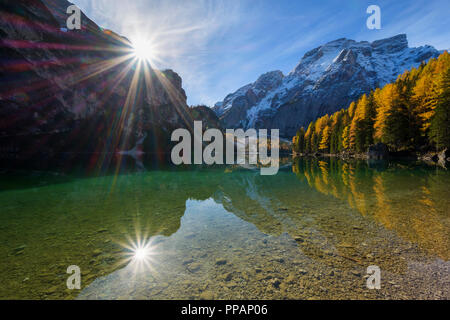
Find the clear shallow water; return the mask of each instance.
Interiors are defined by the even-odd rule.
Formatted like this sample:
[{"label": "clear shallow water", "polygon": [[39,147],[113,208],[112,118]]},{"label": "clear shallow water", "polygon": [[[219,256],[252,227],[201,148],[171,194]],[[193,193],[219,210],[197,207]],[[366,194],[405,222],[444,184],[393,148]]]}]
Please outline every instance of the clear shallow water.
[{"label": "clear shallow water", "polygon": [[[410,163],[390,163],[344,162],[334,159],[321,161],[310,159],[293,161],[275,176],[260,176],[259,172],[234,167],[206,168],[195,170],[162,170],[97,177],[58,176],[39,174],[29,176],[3,175],[0,179],[0,256],[0,298],[5,299],[328,299],[413,299],[450,299],[450,209],[450,173],[444,170]],[[150,239],[152,255],[148,265],[130,262],[128,246],[139,238]],[[382,270],[381,290],[368,290],[366,286],[366,267],[377,264]],[[82,271],[82,290],[67,290],[66,285],[68,265],[78,265]]]}]

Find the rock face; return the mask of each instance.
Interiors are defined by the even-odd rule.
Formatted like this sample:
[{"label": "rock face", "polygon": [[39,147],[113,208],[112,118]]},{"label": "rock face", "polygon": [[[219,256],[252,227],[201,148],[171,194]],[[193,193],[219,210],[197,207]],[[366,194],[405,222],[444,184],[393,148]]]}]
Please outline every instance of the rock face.
[{"label": "rock face", "polygon": [[194,122],[195,121],[202,121],[203,123],[203,129],[215,128],[220,130],[221,128],[220,120],[212,109],[206,106],[200,105],[202,106],[196,106],[189,108],[190,115]]},{"label": "rock face", "polygon": [[445,163],[450,161],[450,150],[446,149],[445,149],[439,153],[438,156],[438,161],[441,163]]},{"label": "rock face", "polygon": [[255,83],[245,86],[234,93],[227,96],[224,101],[217,104],[213,109],[223,122],[226,127],[239,127],[240,125],[245,126],[245,121],[247,117],[247,114],[251,107],[259,103],[272,91],[280,86],[284,77],[281,71],[272,71],[260,76],[258,80]]},{"label": "rock face", "polygon": [[439,152],[433,151],[431,151],[425,154],[419,156],[418,159],[426,162],[430,164],[437,164],[443,167],[447,167],[448,163],[449,161],[450,163],[450,152],[447,148]]},{"label": "rock face", "polygon": [[139,62],[133,57],[130,41],[108,30],[102,29],[83,14],[81,30],[68,31],[65,27],[67,17],[66,10],[72,4],[65,0],[30,0],[25,2],[9,0],[0,3],[0,33],[1,37],[0,56],[0,158],[14,159],[25,158],[41,159],[63,153],[108,153],[132,148],[141,137],[148,136],[143,146],[150,152],[163,149],[170,139],[170,133],[173,128],[187,127],[191,120],[187,107],[181,78],[171,70],[160,71],[154,69],[146,62]]},{"label": "rock face", "polygon": [[441,53],[432,47],[426,46],[415,48],[409,48],[406,35],[402,34],[391,38],[375,41],[371,43],[366,41],[358,42],[344,38],[333,41],[307,52],[296,67],[286,77],[279,71],[270,72],[262,76],[255,82],[243,87],[216,104],[214,108],[226,128],[278,128],[282,137],[293,137],[300,126],[306,126],[313,120],[327,113],[331,114],[339,109],[348,107],[349,103],[361,95],[395,80],[398,75],[411,68],[419,66],[421,62],[437,56]]},{"label": "rock face", "polygon": [[388,148],[385,144],[381,143],[377,143],[377,144],[369,146],[369,147],[367,155],[369,159],[382,160],[387,159],[389,156],[389,152]]}]

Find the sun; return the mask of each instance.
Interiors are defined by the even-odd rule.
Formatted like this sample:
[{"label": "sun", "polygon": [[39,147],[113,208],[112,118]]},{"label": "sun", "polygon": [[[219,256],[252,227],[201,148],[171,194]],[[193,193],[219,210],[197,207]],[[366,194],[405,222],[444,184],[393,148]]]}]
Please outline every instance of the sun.
[{"label": "sun", "polygon": [[152,43],[148,40],[142,39],[138,39],[133,41],[133,53],[137,59],[147,61],[152,61],[154,57],[153,52],[153,48]]}]

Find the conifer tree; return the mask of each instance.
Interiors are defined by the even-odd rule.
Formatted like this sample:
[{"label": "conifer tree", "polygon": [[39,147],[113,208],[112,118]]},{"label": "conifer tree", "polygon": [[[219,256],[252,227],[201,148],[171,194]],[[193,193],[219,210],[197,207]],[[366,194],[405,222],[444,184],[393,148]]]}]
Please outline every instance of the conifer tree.
[{"label": "conifer tree", "polygon": [[319,150],[324,151],[328,151],[329,149],[330,136],[331,130],[329,125],[326,125],[323,130],[322,133],[321,140],[319,146]]},{"label": "conifer tree", "polygon": [[435,144],[437,149],[442,149],[446,148],[450,149],[450,67],[441,75],[439,83],[439,96],[435,112],[431,120],[430,133],[430,137],[431,141]]},{"label": "conifer tree", "polygon": [[387,84],[383,89],[375,91],[375,98],[377,105],[377,116],[374,124],[375,132],[374,137],[377,142],[382,142],[388,144],[391,142],[395,142],[395,133],[399,131],[393,128],[390,133],[387,127],[388,119],[389,117],[392,123],[396,119],[399,114],[394,110],[398,101],[398,92],[395,84]]},{"label": "conifer tree", "polygon": [[331,128],[330,141],[330,153],[336,153],[340,151],[341,147],[341,140],[343,128],[343,116],[345,112],[346,111],[342,110],[333,115],[332,118],[331,122],[332,122]]},{"label": "conifer tree", "polygon": [[342,136],[342,146],[344,150],[350,148],[350,133],[349,135],[350,130],[350,126],[348,125],[344,128]]},{"label": "conifer tree", "polygon": [[309,153],[310,153],[313,151],[312,146],[312,137],[314,130],[315,126],[315,122],[314,121],[310,123],[310,124],[305,135],[305,151]]},{"label": "conifer tree", "polygon": [[366,115],[365,114],[367,107],[368,100],[366,95],[363,95],[358,101],[356,105],[354,116],[351,123],[350,128],[349,134],[350,138],[350,148],[360,152],[364,151],[366,141],[365,120]]},{"label": "conifer tree", "polygon": [[296,136],[294,136],[293,141],[293,150],[298,153],[303,153],[305,150],[305,132],[303,127],[301,127],[297,132]]},{"label": "conifer tree", "polygon": [[364,149],[366,149],[371,145],[374,143],[374,127],[376,116],[376,107],[374,93],[373,91],[369,94],[365,108],[365,112],[364,110],[365,117],[364,124],[365,136],[365,140]]},{"label": "conifer tree", "polygon": [[436,76],[435,76],[437,64],[437,59],[431,59],[426,66],[422,66],[422,71],[413,89],[412,103],[414,104],[415,112],[417,115],[419,123],[418,125],[425,136],[428,135],[428,132],[437,102],[438,95],[437,90],[437,85],[435,80]]}]

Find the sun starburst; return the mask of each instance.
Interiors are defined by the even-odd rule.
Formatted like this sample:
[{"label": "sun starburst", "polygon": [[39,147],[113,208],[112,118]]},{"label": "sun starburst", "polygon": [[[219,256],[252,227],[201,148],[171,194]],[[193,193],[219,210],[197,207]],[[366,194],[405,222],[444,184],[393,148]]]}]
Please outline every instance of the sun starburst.
[{"label": "sun starburst", "polygon": [[147,39],[136,39],[132,41],[133,49],[133,53],[137,59],[145,61],[152,62],[154,59],[154,48],[151,41]]}]

